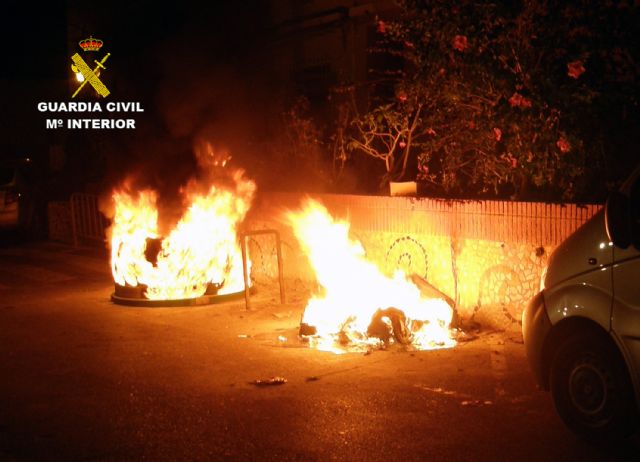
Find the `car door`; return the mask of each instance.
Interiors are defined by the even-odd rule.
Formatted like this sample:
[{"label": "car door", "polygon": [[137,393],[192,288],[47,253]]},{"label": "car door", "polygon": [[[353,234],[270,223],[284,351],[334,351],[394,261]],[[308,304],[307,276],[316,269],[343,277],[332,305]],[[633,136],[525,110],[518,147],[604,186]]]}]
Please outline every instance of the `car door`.
[{"label": "car door", "polygon": [[614,295],[612,327],[618,337],[623,343],[634,371],[630,371],[635,377],[636,383],[640,385],[640,251],[632,247],[624,249],[614,248],[614,257],[616,262],[613,267],[613,289]]},{"label": "car door", "polygon": [[613,286],[614,298],[612,316],[612,328],[622,343],[633,380],[640,396],[640,175],[636,175],[629,188],[630,210],[631,215],[630,220],[631,236],[633,244],[625,249],[614,247]]}]

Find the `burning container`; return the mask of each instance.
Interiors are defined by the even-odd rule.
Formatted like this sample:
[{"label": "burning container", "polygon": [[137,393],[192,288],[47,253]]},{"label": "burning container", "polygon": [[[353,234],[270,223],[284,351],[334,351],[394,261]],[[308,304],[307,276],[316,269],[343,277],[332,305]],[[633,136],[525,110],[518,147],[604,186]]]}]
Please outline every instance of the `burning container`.
[{"label": "burning container", "polygon": [[189,185],[182,191],[185,210],[179,221],[166,236],[160,236],[158,219],[157,194],[154,190],[129,191],[123,188],[112,195],[115,208],[113,223],[110,231],[111,267],[115,285],[115,291],[112,298],[115,303],[151,306],[197,305],[218,302],[244,293],[243,262],[237,232],[249,209],[255,192],[255,183],[245,178],[241,170],[233,174],[233,188],[210,185],[206,187]]}]

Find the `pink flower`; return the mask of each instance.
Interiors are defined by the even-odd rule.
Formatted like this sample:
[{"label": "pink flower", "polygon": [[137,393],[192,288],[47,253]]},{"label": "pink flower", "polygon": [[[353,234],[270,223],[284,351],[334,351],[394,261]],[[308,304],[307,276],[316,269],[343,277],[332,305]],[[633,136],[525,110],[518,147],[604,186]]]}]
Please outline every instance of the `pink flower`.
[{"label": "pink flower", "polygon": [[414,45],[413,43],[408,41],[404,41],[404,45],[408,48],[412,49],[416,47]]},{"label": "pink flower", "polygon": [[502,132],[499,128],[495,127],[494,126],[493,131],[496,141],[501,141],[502,133]]},{"label": "pink flower", "polygon": [[586,70],[581,60],[577,60],[567,64],[567,75],[575,79],[578,79]]},{"label": "pink flower", "polygon": [[453,41],[452,45],[454,49],[460,51],[460,52],[464,52],[468,45],[468,40],[466,36],[462,35],[456,35],[453,40]]},{"label": "pink flower", "polygon": [[404,102],[408,99],[407,94],[403,92],[402,92],[400,93],[399,93],[397,97],[398,97],[399,101]]},{"label": "pink flower", "polygon": [[531,101],[523,96],[517,92],[515,92],[508,100],[509,104],[513,107],[520,107],[527,108],[532,106]]},{"label": "pink flower", "polygon": [[427,129],[426,132],[428,135],[435,136],[436,134],[435,130],[431,127]]},{"label": "pink flower", "polygon": [[385,34],[386,32],[386,25],[383,20],[379,20],[377,24],[377,31],[378,33]]},{"label": "pink flower", "polygon": [[514,169],[516,168],[518,163],[517,159],[510,154],[509,154],[507,158],[505,159],[510,165],[512,169]]},{"label": "pink flower", "polygon": [[571,150],[571,146],[569,142],[563,137],[560,137],[556,143],[556,145],[558,148],[562,153],[566,153],[570,151]]},{"label": "pink flower", "polygon": [[399,146],[402,150],[403,149],[406,147],[406,142],[402,141],[399,142]]}]

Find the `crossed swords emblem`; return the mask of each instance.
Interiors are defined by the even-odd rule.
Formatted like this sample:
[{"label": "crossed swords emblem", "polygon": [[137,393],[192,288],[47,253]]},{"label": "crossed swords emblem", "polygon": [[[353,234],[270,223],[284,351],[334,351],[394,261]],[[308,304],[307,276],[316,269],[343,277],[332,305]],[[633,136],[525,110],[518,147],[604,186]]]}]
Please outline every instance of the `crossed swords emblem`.
[{"label": "crossed swords emblem", "polygon": [[103,97],[109,96],[110,92],[107,88],[101,81],[98,76],[100,69],[106,70],[104,64],[111,54],[107,53],[100,62],[95,59],[96,67],[92,70],[77,52],[71,58],[77,71],[81,73],[84,78],[84,80],[71,97],[74,98],[80,92],[87,82]]}]

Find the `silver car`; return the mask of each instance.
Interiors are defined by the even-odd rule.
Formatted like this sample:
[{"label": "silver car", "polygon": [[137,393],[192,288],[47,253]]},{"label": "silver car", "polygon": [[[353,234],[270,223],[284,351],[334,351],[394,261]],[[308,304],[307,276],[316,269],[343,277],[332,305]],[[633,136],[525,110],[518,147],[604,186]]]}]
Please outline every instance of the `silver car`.
[{"label": "silver car", "polygon": [[523,334],[527,356],[537,381],[542,388],[551,391],[556,410],[567,426],[575,432],[590,439],[612,439],[632,434],[638,426],[640,411],[640,169],[637,169],[620,190],[610,196],[605,209],[595,215],[557,248],[552,254],[541,282],[541,291],[530,301],[523,314]]}]

